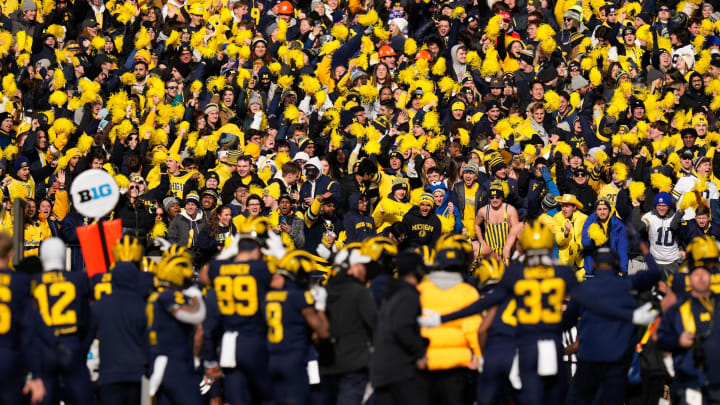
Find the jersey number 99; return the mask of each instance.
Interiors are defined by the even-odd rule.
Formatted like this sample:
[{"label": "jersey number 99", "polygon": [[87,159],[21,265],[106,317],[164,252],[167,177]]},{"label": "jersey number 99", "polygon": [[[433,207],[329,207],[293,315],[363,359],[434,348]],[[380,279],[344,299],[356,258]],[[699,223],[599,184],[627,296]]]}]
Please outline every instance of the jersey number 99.
[{"label": "jersey number 99", "polygon": [[[514,291],[518,297],[523,297],[521,306],[519,301],[516,314],[519,324],[537,324],[541,322],[549,324],[556,324],[562,321],[562,306],[565,290],[565,281],[560,278],[552,278],[541,280],[520,280],[515,284]],[[543,306],[543,297],[547,297],[547,302],[549,309]]]},{"label": "jersey number 99", "polygon": [[216,293],[220,313],[227,316],[236,314],[242,316],[252,316],[256,314],[258,308],[257,287],[256,280],[250,276],[237,276],[233,277],[225,276],[220,276],[214,279],[214,286]]}]

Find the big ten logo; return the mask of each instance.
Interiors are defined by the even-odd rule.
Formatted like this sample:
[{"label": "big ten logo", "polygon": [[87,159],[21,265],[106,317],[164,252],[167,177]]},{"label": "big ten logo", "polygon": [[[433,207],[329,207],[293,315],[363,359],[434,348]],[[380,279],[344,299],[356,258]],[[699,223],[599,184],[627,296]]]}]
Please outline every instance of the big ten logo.
[{"label": "big ten logo", "polygon": [[112,189],[110,184],[104,184],[99,186],[88,189],[77,191],[80,198],[80,202],[85,202],[98,199],[112,195]]}]

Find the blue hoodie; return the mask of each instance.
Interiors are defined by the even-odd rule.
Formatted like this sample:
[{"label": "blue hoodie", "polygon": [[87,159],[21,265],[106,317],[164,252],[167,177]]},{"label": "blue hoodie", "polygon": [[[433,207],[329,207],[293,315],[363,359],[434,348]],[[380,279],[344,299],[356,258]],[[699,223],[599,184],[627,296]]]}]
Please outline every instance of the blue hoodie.
[{"label": "blue hoodie", "polygon": [[358,203],[362,196],[361,192],[353,192],[349,198],[349,211],[345,216],[343,221],[346,232],[346,243],[360,242],[367,238],[374,236],[377,234],[373,217],[367,213],[363,214],[358,211]]},{"label": "blue hoodie", "polygon": [[[447,217],[450,213],[448,209],[448,205],[450,196],[450,191],[444,183],[436,184],[430,186],[430,192],[433,193],[437,190],[440,189],[444,190],[445,194],[443,201],[441,205],[435,209],[435,213],[439,216]],[[463,228],[462,218],[458,209],[456,205],[453,205],[453,213],[455,217],[455,223],[453,231],[455,233],[461,233]]]}]

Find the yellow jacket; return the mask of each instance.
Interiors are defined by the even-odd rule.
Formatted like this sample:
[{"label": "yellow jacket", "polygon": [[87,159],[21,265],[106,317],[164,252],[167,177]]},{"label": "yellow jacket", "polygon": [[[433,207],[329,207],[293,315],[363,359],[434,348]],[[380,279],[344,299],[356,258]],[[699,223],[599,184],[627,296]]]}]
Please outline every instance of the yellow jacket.
[{"label": "yellow jacket", "polygon": [[402,221],[403,217],[413,206],[409,203],[405,203],[396,201],[386,197],[380,200],[372,214],[376,227],[378,233],[380,233],[386,228],[397,222]]},{"label": "yellow jacket", "polygon": [[19,198],[24,200],[33,199],[35,198],[35,183],[32,177],[29,177],[28,181],[23,181],[13,178],[9,185],[8,184],[8,189],[11,201],[14,201],[15,198]]},{"label": "yellow jacket", "polygon": [[[569,220],[565,218],[562,212],[558,212],[553,218],[556,224],[554,235],[559,248],[558,255],[558,259],[562,265],[575,265],[578,269],[582,269],[584,265],[584,256],[582,253],[582,231],[588,215],[576,210],[573,215]],[[566,222],[570,222],[572,227],[567,238],[564,231]]]},{"label": "yellow jacket", "polygon": [[[434,328],[422,328],[422,335],[430,340],[427,350],[428,370],[441,370],[468,366],[474,357],[480,358],[480,349],[478,341],[478,330],[482,320],[479,314],[447,323]],[[431,279],[427,279],[418,285],[421,305],[423,309],[427,308],[443,314],[448,314],[465,307],[479,298],[477,290],[468,284],[461,282],[447,289],[440,289]],[[439,276],[442,272],[437,272]]]},{"label": "yellow jacket", "polygon": [[42,241],[53,236],[46,219],[29,222],[25,224],[24,235],[24,257],[37,256],[39,252],[39,247]]}]

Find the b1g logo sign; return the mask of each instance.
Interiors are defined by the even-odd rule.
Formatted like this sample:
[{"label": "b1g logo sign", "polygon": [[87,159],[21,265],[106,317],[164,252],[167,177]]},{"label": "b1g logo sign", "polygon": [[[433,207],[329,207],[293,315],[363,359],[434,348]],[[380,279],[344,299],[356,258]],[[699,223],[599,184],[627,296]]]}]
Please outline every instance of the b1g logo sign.
[{"label": "b1g logo sign", "polygon": [[89,190],[79,190],[78,192],[80,199],[81,203],[100,198],[107,197],[112,195],[112,188],[110,183],[99,186],[100,187],[95,187]]},{"label": "b1g logo sign", "polygon": [[100,218],[106,215],[113,210],[119,199],[119,188],[114,178],[108,173],[102,170],[96,169],[91,169],[83,172],[74,179],[70,190],[74,206],[81,215],[93,218]]}]

